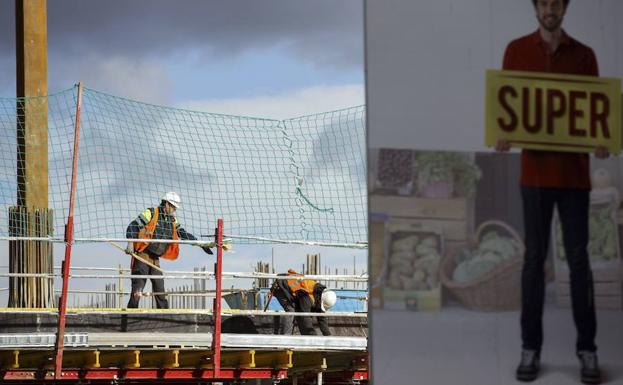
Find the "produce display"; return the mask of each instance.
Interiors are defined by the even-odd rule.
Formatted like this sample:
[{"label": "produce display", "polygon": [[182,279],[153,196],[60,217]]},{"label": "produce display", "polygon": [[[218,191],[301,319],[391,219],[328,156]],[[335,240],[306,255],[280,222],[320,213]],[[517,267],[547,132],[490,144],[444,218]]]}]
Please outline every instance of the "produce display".
[{"label": "produce display", "polygon": [[520,255],[521,246],[517,240],[508,236],[500,235],[495,231],[489,231],[482,237],[478,246],[475,250],[463,249],[456,258],[458,263],[453,273],[452,280],[458,283],[465,283],[472,282],[495,268],[499,265]]},{"label": "produce display", "polygon": [[[590,211],[589,218],[589,240],[587,249],[591,260],[597,262],[601,261],[603,262],[618,259],[616,234],[617,228],[613,213],[610,207],[600,208],[593,206]],[[563,244],[562,230],[559,220],[556,223],[556,231],[557,253],[559,259],[566,260],[566,256]]]},{"label": "produce display", "polygon": [[441,245],[441,239],[437,234],[431,233],[418,233],[397,232],[392,235],[389,263],[389,274],[387,284],[391,289],[408,291],[413,290],[428,290],[433,289],[439,286],[439,280],[438,276],[441,257],[440,249]]},{"label": "produce display", "polygon": [[452,186],[453,191],[449,191],[445,198],[453,196],[473,196],[476,191],[476,183],[481,178],[482,174],[481,170],[470,157],[467,153],[457,152],[435,151],[419,151],[415,154],[417,173],[417,191],[419,195],[430,197],[434,197],[429,195],[429,190],[430,186],[438,186],[442,183],[446,183]]},{"label": "produce display", "polygon": [[381,188],[388,188],[400,190],[401,193],[410,194],[413,184],[414,168],[413,151],[409,150],[385,149],[381,149],[379,155],[377,166],[377,179]]}]

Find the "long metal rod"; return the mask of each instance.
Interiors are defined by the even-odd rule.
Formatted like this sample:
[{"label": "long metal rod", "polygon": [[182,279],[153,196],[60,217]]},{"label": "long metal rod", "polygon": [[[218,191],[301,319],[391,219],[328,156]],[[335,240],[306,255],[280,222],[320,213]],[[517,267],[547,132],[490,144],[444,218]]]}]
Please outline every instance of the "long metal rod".
[{"label": "long metal rod", "polygon": [[[271,238],[251,236],[231,235],[228,234],[226,237],[231,239],[252,240],[265,242],[269,243],[286,244],[295,244],[313,246],[337,247],[344,248],[349,248],[364,249],[368,247],[368,241],[362,241],[355,243],[341,243],[319,242],[312,241],[292,240],[284,240]],[[201,235],[201,237],[208,237],[205,235]]]},{"label": "long metal rod", "polygon": [[[326,274],[324,275],[308,275],[301,278],[302,279],[328,280],[332,278],[341,279],[345,278],[363,281],[368,281],[368,274],[356,275],[330,275]],[[256,272],[252,273],[240,272],[223,272],[223,277],[242,275],[245,274],[249,274],[254,276],[250,278],[273,278],[277,277],[277,274],[265,273],[260,273]],[[175,270],[167,270],[167,274],[188,274],[200,276],[212,276],[215,274],[211,271],[197,271]],[[79,270],[90,271],[120,271],[120,268],[101,267],[72,266],[70,270],[73,271]],[[63,266],[54,266],[54,270],[61,270]],[[121,271],[130,272],[130,268],[122,268]],[[0,266],[0,269],[8,269],[10,266]],[[294,279],[295,277],[290,277]]]},{"label": "long metal rod", "polygon": [[[310,241],[286,240],[259,237],[245,236],[231,236],[229,235],[225,238],[247,240],[254,240],[267,243],[278,244],[294,244],[312,246],[335,247],[339,248],[364,249],[368,248],[367,242],[362,242],[353,244],[341,243],[316,242]],[[127,242],[125,241],[152,243],[174,243],[196,245],[204,245],[211,242],[203,240],[159,240],[115,238],[74,238],[75,243],[90,242],[94,243],[111,241],[116,242]],[[63,242],[64,239],[52,237],[9,237],[0,237],[0,240],[30,240],[56,242]],[[201,237],[207,237],[203,235]]]},{"label": "long metal rod", "polygon": [[[70,274],[69,277],[76,279],[117,279],[122,278],[129,279],[133,278],[140,279],[196,279],[200,278],[205,279],[216,279],[213,275],[209,274],[204,275],[200,274],[178,275],[169,273],[165,275],[138,275],[116,274]],[[366,278],[356,277],[338,276],[333,278],[330,276],[321,276],[321,278],[314,278],[317,276],[305,276],[301,277],[293,276],[289,276],[288,279],[292,278],[297,280],[310,279],[321,281],[352,282],[367,282]],[[53,279],[55,277],[60,277],[64,275],[60,274],[35,273],[0,273],[0,277],[33,277]],[[237,273],[223,273],[220,277],[229,279],[236,278],[259,278],[251,274]],[[260,278],[266,278],[263,276]]]},{"label": "long metal rod", "polygon": [[[208,279],[215,279],[214,274],[204,274],[200,272],[193,274],[188,271],[188,275],[174,274],[176,272],[167,271],[167,275],[134,275],[130,276],[126,274],[70,274],[70,278],[80,278],[84,279],[93,278],[104,279],[131,278],[152,279],[150,278],[163,279],[195,279],[199,278]],[[308,275],[306,276],[288,276],[288,279],[299,280],[311,279],[321,281],[361,282],[367,282],[366,277],[355,277],[342,275],[340,276],[320,276]],[[33,277],[46,278],[61,277],[63,274],[33,273],[0,273],[0,277]],[[221,277],[229,279],[234,278],[282,278],[283,276],[268,277],[264,275],[259,276],[251,274],[241,273],[222,273]]]},{"label": "long metal rod", "polygon": [[65,254],[65,259],[63,263],[63,274],[62,291],[59,302],[59,307],[58,328],[55,351],[55,371],[54,376],[57,381],[61,378],[63,351],[66,315],[67,295],[71,256],[71,251],[73,240],[73,228],[74,224],[73,217],[76,191],[79,144],[80,122],[82,102],[83,88],[82,82],[78,82],[78,89],[76,109],[74,142],[71,185],[69,212],[65,234],[65,243],[66,247]]},{"label": "long metal rod", "polygon": [[[213,314],[213,309],[135,309],[117,308],[111,309],[89,308],[69,308],[67,313],[74,314],[95,314],[99,315],[124,314]],[[228,317],[233,316],[246,315],[259,316],[263,315],[276,316],[293,316],[284,311],[276,311],[268,310],[264,312],[261,310],[235,310],[231,311],[225,310],[221,312],[221,316]],[[297,311],[296,316],[308,316],[332,318],[348,317],[351,318],[367,318],[367,312],[332,312],[322,313],[304,312],[298,313]],[[19,308],[0,308],[0,312],[6,314],[48,314],[52,315],[57,314],[56,309],[52,308],[48,309],[36,308],[29,309]]]},{"label": "long metal rod", "polygon": [[215,283],[216,295],[214,301],[214,313],[215,317],[214,334],[214,344],[213,348],[214,354],[213,358],[214,372],[216,377],[220,376],[221,331],[221,310],[222,290],[222,264],[223,242],[223,219],[219,218],[217,221],[217,226],[215,234],[217,246],[217,254],[215,266],[216,285]]},{"label": "long metal rod", "polygon": [[[124,242],[128,241],[133,242],[156,243],[174,243],[194,245],[203,245],[208,244],[211,242],[198,240],[194,241],[190,240],[178,240],[156,239],[139,239],[117,238],[73,238],[74,243],[95,243],[118,242]],[[7,241],[26,240],[57,243],[64,243],[66,239],[55,237],[15,236],[0,236],[0,241]]]}]

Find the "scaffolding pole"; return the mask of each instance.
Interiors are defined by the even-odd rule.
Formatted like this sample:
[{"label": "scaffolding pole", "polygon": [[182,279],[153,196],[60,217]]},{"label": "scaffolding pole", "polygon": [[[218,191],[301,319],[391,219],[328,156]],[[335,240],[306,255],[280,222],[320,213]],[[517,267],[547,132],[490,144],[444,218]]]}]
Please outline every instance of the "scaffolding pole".
[{"label": "scaffolding pole", "polygon": [[216,295],[214,301],[214,314],[215,318],[213,346],[214,353],[213,356],[214,374],[216,378],[220,376],[221,338],[221,310],[222,288],[222,264],[223,242],[223,219],[219,218],[217,221],[217,227],[215,233],[217,252],[215,267],[216,287]]},{"label": "scaffolding pole", "polygon": [[80,122],[83,86],[79,81],[76,109],[74,145],[73,156],[71,186],[69,211],[65,234],[65,258],[62,265],[63,277],[61,295],[59,301],[59,306],[58,329],[55,347],[55,367],[54,378],[57,380],[61,378],[64,340],[67,300],[71,254],[73,239],[73,214],[75,203],[79,142]]}]

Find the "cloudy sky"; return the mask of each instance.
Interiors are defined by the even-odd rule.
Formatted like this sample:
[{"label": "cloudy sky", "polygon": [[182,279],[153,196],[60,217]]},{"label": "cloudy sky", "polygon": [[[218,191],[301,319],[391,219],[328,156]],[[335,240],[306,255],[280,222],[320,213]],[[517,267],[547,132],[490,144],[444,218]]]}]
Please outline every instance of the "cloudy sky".
[{"label": "cloudy sky", "polygon": [[[361,0],[328,1],[276,0],[264,1],[238,0],[230,1],[114,0],[103,2],[72,0],[48,1],[48,33],[49,91],[53,92],[68,88],[81,79],[87,87],[156,104],[183,106],[215,112],[260,114],[266,117],[285,117],[363,104],[363,6]],[[15,42],[14,1],[1,1],[0,9],[0,96],[15,96]]]},{"label": "cloudy sky", "polygon": [[[248,0],[219,1],[111,0],[104,2],[76,0],[48,0],[48,91],[52,93],[71,87],[80,79],[87,87],[115,95],[156,104],[212,112],[280,119],[327,111],[364,104],[363,0],[318,1],[288,0],[254,1]],[[359,273],[366,263],[367,252],[358,250],[277,246],[274,251],[270,247],[241,247],[225,263],[225,270],[249,271],[257,259],[268,261],[273,251],[277,269],[284,270],[291,266],[301,267],[306,253],[322,253],[325,261],[335,257],[335,267],[352,269],[354,257]],[[15,97],[15,40],[14,1],[2,0],[0,4],[0,97]],[[127,257],[117,254],[109,245],[76,247],[77,265],[114,265],[126,262]],[[213,264],[199,249],[186,246],[181,259],[164,267],[177,270]],[[8,262],[6,243],[0,246],[1,259]],[[56,247],[55,258],[60,261],[64,248]],[[6,280],[0,280],[0,287],[7,287]]]}]

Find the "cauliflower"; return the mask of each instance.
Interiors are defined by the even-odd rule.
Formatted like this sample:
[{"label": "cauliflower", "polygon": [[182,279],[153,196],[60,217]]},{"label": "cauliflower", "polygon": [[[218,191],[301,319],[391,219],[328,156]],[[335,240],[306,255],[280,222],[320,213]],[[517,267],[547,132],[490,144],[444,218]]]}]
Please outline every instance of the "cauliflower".
[{"label": "cauliflower", "polygon": [[418,238],[416,235],[412,235],[410,236],[395,240],[392,245],[392,251],[412,251],[417,243],[418,243]]},{"label": "cauliflower", "polygon": [[497,267],[497,266],[510,259],[517,256],[520,250],[520,245],[515,239],[508,237],[499,235],[496,231],[490,231],[483,236],[477,249],[472,252],[466,249],[461,251],[457,257],[457,265],[453,273],[452,279],[456,282],[461,283],[465,283],[473,281]]}]

